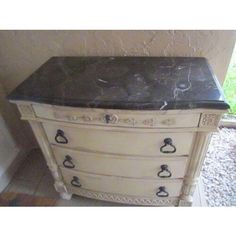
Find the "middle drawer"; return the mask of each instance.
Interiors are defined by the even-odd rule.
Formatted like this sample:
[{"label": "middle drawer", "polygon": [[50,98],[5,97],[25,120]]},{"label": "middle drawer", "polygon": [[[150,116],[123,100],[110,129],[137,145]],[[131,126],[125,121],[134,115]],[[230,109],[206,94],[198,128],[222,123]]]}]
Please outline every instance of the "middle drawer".
[{"label": "middle drawer", "polygon": [[102,154],[79,151],[63,148],[52,145],[52,148],[56,158],[57,164],[61,167],[68,169],[72,169],[84,172],[97,174],[119,176],[123,177],[144,178],[163,179],[174,178],[183,178],[185,174],[185,171],[188,157],[184,156],[178,157],[162,157],[158,158],[148,157],[139,157],[125,156]]},{"label": "middle drawer", "polygon": [[112,128],[81,127],[70,127],[47,123],[43,123],[44,128],[50,143],[62,146],[81,150],[106,153],[126,155],[145,156],[171,156],[190,155],[192,143],[195,135],[193,132],[161,132],[154,129],[130,129]]}]

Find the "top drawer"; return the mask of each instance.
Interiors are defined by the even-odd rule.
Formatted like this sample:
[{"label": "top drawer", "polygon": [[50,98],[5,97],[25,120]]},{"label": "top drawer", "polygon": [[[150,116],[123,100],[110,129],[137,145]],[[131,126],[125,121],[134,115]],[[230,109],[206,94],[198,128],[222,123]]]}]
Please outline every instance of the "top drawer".
[{"label": "top drawer", "polygon": [[173,112],[159,111],[141,111],[101,109],[77,108],[65,107],[61,106],[39,105],[33,105],[34,110],[37,117],[60,121],[83,124],[101,125],[110,126],[124,127],[157,128],[172,128],[197,127],[199,122],[200,114],[194,114],[182,111],[175,111],[175,115]]},{"label": "top drawer", "polygon": [[190,132],[160,132],[155,129],[136,129],[95,127],[70,127],[47,123],[43,123],[43,126],[47,135],[48,139],[51,144],[58,145],[65,147],[70,148],[93,152],[116,154],[125,155],[148,156],[170,156],[189,155],[191,151],[191,147],[196,133]]}]

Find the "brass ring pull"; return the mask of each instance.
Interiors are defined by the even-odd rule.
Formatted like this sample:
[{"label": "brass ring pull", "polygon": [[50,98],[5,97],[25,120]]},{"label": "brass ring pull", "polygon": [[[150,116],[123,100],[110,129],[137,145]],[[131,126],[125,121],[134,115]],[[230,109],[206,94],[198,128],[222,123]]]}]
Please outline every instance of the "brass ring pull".
[{"label": "brass ring pull", "polygon": [[118,119],[118,117],[114,114],[105,114],[103,118],[106,124],[113,124],[117,123]]},{"label": "brass ring pull", "polygon": [[[168,168],[168,165],[161,165],[161,170],[156,174],[161,178],[169,178],[173,175],[172,174]],[[166,173],[168,174],[165,174]]]},{"label": "brass ring pull", "polygon": [[108,114],[107,114],[103,117],[105,118],[105,122],[108,124],[111,120],[111,116]]},{"label": "brass ring pull", "polygon": [[[173,144],[173,142],[171,138],[165,138],[164,140],[164,144],[165,145],[161,146],[160,151],[163,153],[175,153],[176,152],[176,148]],[[168,145],[172,147],[173,150],[169,151],[168,150],[164,150]]]}]

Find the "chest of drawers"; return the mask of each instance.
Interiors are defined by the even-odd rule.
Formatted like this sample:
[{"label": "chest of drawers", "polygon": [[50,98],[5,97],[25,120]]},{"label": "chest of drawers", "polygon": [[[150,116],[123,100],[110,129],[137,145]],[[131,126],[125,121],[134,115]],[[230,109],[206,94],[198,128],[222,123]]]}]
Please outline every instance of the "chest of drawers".
[{"label": "chest of drawers", "polygon": [[191,205],[193,195],[197,182],[211,132],[216,130],[221,116],[229,106],[224,101],[219,87],[205,59],[198,58],[85,58],[52,58],[14,91],[10,94],[9,99],[17,105],[23,119],[28,120],[55,180],[55,188],[60,194],[62,198],[69,199],[74,194],[97,199],[137,205],[178,206]]}]

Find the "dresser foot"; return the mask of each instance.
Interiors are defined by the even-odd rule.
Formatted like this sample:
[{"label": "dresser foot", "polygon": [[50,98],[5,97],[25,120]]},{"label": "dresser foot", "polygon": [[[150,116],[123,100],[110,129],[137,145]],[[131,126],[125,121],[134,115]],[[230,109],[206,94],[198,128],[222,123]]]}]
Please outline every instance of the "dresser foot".
[{"label": "dresser foot", "polygon": [[189,207],[192,206],[192,202],[191,201],[183,200],[179,200],[179,202],[178,206],[188,207],[189,205]]},{"label": "dresser foot", "polygon": [[71,200],[72,194],[70,194],[65,192],[61,192],[63,193],[60,193],[60,197],[65,200]]}]

